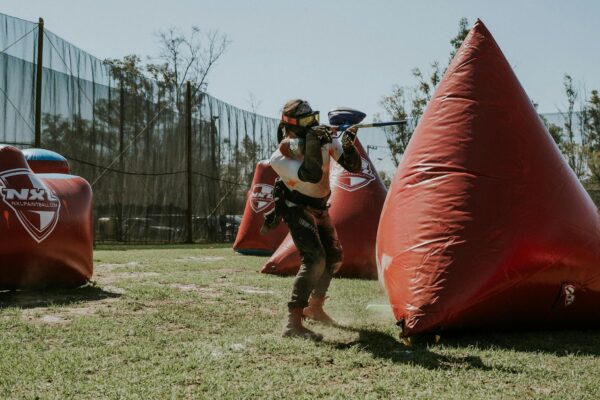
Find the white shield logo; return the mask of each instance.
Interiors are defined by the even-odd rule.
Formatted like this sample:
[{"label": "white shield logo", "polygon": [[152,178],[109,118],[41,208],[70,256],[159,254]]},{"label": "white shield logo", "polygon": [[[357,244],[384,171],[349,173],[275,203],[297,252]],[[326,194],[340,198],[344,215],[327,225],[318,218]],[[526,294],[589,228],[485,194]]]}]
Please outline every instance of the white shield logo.
[{"label": "white shield logo", "polygon": [[273,193],[274,187],[271,185],[259,183],[254,185],[251,190],[250,195],[250,206],[254,212],[259,213],[267,209],[273,202]]},{"label": "white shield logo", "polygon": [[365,159],[361,157],[361,171],[357,173],[352,173],[347,171],[338,164],[335,164],[333,169],[332,176],[333,180],[332,181],[335,185],[345,190],[352,192],[363,188],[376,179],[374,172],[372,171],[370,163]]},{"label": "white shield logo", "polygon": [[40,243],[48,237],[54,229],[58,221],[60,206],[60,202],[54,193],[37,177],[27,169],[15,169],[5,171],[0,174],[0,191],[2,199],[15,213],[24,228],[37,243]]}]

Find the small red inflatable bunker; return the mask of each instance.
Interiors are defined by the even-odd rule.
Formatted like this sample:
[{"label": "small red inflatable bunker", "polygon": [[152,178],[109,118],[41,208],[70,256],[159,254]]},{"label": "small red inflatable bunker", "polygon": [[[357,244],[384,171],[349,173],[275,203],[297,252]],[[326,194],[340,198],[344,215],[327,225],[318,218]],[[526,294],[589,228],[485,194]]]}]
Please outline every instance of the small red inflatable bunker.
[{"label": "small red inflatable bunker", "polygon": [[29,166],[34,173],[39,174],[50,173],[69,174],[71,173],[70,166],[67,159],[58,153],[46,149],[30,148],[22,151]]},{"label": "small red inflatable bunker", "polygon": [[478,329],[516,329],[550,327],[569,328],[600,325],[600,220],[596,207],[564,159],[490,33],[481,21],[477,21],[454,58],[418,125],[395,176],[382,212],[377,238],[377,256],[379,272],[394,313],[405,336],[453,330]]},{"label": "small red inflatable bunker", "polygon": [[262,160],[256,166],[253,181],[250,189],[247,194],[247,199],[245,208],[240,227],[237,234],[233,247],[236,252],[247,255],[271,255],[281,243],[288,232],[286,225],[282,223],[276,228],[271,230],[264,235],[261,235],[260,230],[264,221],[264,214],[272,209],[274,205],[273,200],[273,192],[275,181],[278,177],[276,173],[272,168],[267,160]]},{"label": "small red inflatable bunker", "polygon": [[[82,178],[64,173],[69,171],[68,164],[62,156],[46,150],[32,149],[21,152],[18,148],[0,145],[0,289],[26,288],[60,286],[78,286],[88,281],[92,274],[93,267],[92,252],[93,239],[92,232],[92,193],[89,184]],[[31,168],[25,157],[24,152],[31,158]],[[46,172],[41,174],[36,171]]]},{"label": "small red inflatable bunker", "polygon": [[[331,164],[330,180],[332,191],[330,202],[331,206],[329,210],[332,222],[336,228],[344,253],[342,265],[337,275],[343,277],[370,279],[377,279],[377,270],[375,258],[375,242],[379,217],[386,195],[386,189],[374,166],[361,145],[357,140],[357,146],[362,159],[362,170],[358,173],[351,173],[345,170],[333,160]],[[261,272],[282,275],[295,275],[299,269],[301,262],[300,256],[289,233],[278,249],[263,267]]]}]

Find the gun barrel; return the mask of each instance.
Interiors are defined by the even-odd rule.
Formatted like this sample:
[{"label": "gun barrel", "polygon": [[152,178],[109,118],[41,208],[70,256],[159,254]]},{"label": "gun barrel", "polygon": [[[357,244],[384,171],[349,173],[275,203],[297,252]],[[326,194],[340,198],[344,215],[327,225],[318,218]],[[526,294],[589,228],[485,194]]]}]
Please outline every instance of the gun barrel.
[{"label": "gun barrel", "polygon": [[388,126],[401,125],[407,123],[407,120],[403,120],[399,121],[377,122],[365,124],[348,125],[344,125],[334,126],[331,127],[334,132],[337,131],[344,131],[349,128],[353,126],[360,129],[361,128],[366,128],[381,127]]},{"label": "gun barrel", "polygon": [[401,125],[407,123],[406,119],[401,121],[400,121],[378,122],[366,124],[359,124],[355,126],[358,128],[364,128],[381,127],[388,126]]}]

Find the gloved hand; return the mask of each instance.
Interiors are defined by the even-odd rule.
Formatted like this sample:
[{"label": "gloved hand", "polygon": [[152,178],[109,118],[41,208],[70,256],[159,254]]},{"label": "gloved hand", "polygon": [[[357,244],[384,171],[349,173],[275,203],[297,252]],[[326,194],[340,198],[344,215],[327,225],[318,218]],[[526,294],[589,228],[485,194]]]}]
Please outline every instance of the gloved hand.
[{"label": "gloved hand", "polygon": [[345,130],[342,135],[341,141],[342,147],[344,150],[352,148],[354,146],[354,142],[356,138],[358,128],[351,126],[351,127]]},{"label": "gloved hand", "polygon": [[321,146],[325,144],[330,143],[332,142],[331,133],[331,129],[328,127],[323,125],[319,125],[314,127],[310,128],[307,134],[312,134],[319,138]]}]

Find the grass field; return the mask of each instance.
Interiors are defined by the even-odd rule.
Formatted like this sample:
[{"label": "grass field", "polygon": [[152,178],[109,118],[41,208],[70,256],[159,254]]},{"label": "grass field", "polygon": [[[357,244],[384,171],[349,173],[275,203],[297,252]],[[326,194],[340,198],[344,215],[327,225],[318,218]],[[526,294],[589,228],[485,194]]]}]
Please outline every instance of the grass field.
[{"label": "grass field", "polygon": [[84,399],[257,398],[440,398],[497,399],[516,398],[600,399],[600,331],[574,331],[446,336],[439,345],[406,348],[398,342],[393,318],[388,313],[367,311],[366,304],[386,302],[378,281],[333,280],[329,309],[346,327],[338,328],[311,327],[325,335],[322,343],[280,337],[292,280],[257,273],[265,258],[236,256],[229,248],[204,248],[180,246],[165,248],[99,248],[95,253],[95,285],[68,291],[28,292],[0,292],[0,398]]}]

